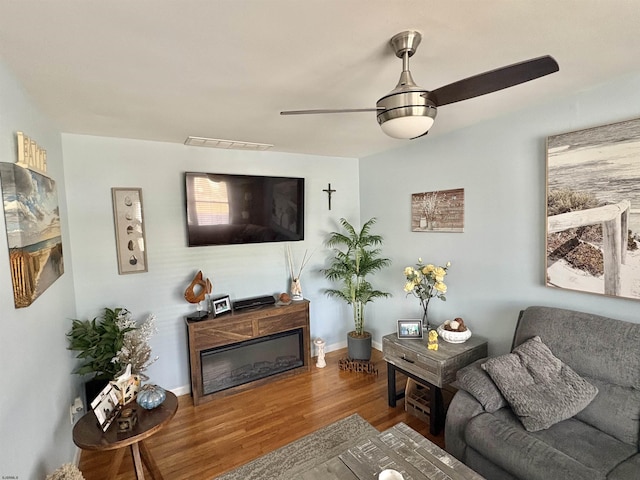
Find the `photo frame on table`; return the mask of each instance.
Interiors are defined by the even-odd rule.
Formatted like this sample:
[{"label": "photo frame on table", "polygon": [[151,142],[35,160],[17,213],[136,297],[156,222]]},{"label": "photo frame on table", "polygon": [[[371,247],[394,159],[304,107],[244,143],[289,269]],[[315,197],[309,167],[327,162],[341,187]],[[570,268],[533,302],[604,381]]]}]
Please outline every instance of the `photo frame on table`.
[{"label": "photo frame on table", "polygon": [[420,319],[403,319],[397,321],[397,337],[400,339],[422,339],[423,337],[422,323]]},{"label": "photo frame on table", "polygon": [[108,384],[91,403],[91,407],[103,431],[106,431],[118,414],[121,406],[118,393],[112,384]]},{"label": "photo frame on table", "polygon": [[223,296],[217,297],[211,300],[212,308],[212,312],[214,316],[217,316],[231,312],[231,307],[230,298],[227,294]]},{"label": "photo frame on table", "polygon": [[147,261],[142,196],[142,188],[111,188],[114,217],[118,266],[119,275],[126,274],[147,272]]}]

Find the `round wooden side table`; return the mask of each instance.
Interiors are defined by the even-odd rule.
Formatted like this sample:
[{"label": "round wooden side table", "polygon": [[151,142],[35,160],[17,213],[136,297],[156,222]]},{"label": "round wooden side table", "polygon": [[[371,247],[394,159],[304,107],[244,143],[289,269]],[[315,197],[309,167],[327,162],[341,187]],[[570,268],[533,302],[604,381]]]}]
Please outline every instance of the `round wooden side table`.
[{"label": "round wooden side table", "polygon": [[144,441],[158,431],[172,419],[177,411],[178,403],[177,397],[167,390],[165,401],[159,406],[151,410],[146,410],[134,403],[138,417],[137,423],[131,432],[119,432],[115,421],[104,433],[93,411],[87,412],[76,424],[73,429],[73,441],[81,449],[98,451],[117,450],[106,477],[110,480],[116,478],[127,446],[130,447],[136,474],[138,480],[144,480],[143,463],[147,468],[153,480],[164,480],[157,465]]}]

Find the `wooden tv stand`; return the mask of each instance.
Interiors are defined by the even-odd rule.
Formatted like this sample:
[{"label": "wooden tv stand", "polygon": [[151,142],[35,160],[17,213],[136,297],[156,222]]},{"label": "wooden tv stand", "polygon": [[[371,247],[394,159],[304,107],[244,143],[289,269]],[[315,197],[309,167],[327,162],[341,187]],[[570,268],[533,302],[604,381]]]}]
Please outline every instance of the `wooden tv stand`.
[{"label": "wooden tv stand", "polygon": [[[245,310],[215,317],[211,317],[198,321],[186,320],[190,366],[191,387],[194,406],[218,397],[228,395],[287,376],[309,371],[311,358],[310,350],[309,301],[304,300],[281,306],[274,305]],[[201,354],[213,348],[225,346],[301,328],[303,332],[303,365],[294,369],[220,391],[205,395],[203,388]]]}]

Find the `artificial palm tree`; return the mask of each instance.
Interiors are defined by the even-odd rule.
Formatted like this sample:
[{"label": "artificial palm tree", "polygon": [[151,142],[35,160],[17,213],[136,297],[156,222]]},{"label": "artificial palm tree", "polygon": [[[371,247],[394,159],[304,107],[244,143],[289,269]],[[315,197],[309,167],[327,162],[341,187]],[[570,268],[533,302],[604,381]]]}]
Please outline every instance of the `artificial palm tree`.
[{"label": "artificial palm tree", "polygon": [[390,259],[381,257],[382,236],[370,233],[371,228],[377,220],[372,218],[364,224],[359,232],[345,219],[341,217],[340,222],[344,232],[332,232],[326,242],[327,246],[333,249],[334,255],[328,268],[322,271],[328,280],[340,283],[340,288],[333,288],[324,290],[327,295],[341,299],[353,307],[353,317],[355,330],[349,333],[350,338],[370,338],[370,334],[364,330],[364,305],[377,298],[390,297],[389,293],[374,289],[366,277],[392,264]]}]

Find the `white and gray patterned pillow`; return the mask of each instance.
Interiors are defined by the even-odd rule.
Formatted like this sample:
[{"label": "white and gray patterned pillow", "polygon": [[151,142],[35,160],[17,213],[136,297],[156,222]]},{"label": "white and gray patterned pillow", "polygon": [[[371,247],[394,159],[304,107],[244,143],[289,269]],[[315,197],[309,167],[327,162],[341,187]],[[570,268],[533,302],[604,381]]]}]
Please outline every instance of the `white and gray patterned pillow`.
[{"label": "white and gray patterned pillow", "polygon": [[515,348],[512,353],[490,359],[481,366],[489,374],[527,431],[536,431],[548,428],[558,422],[572,417],[585,408],[597,395],[598,390],[555,356],[537,335]]}]

